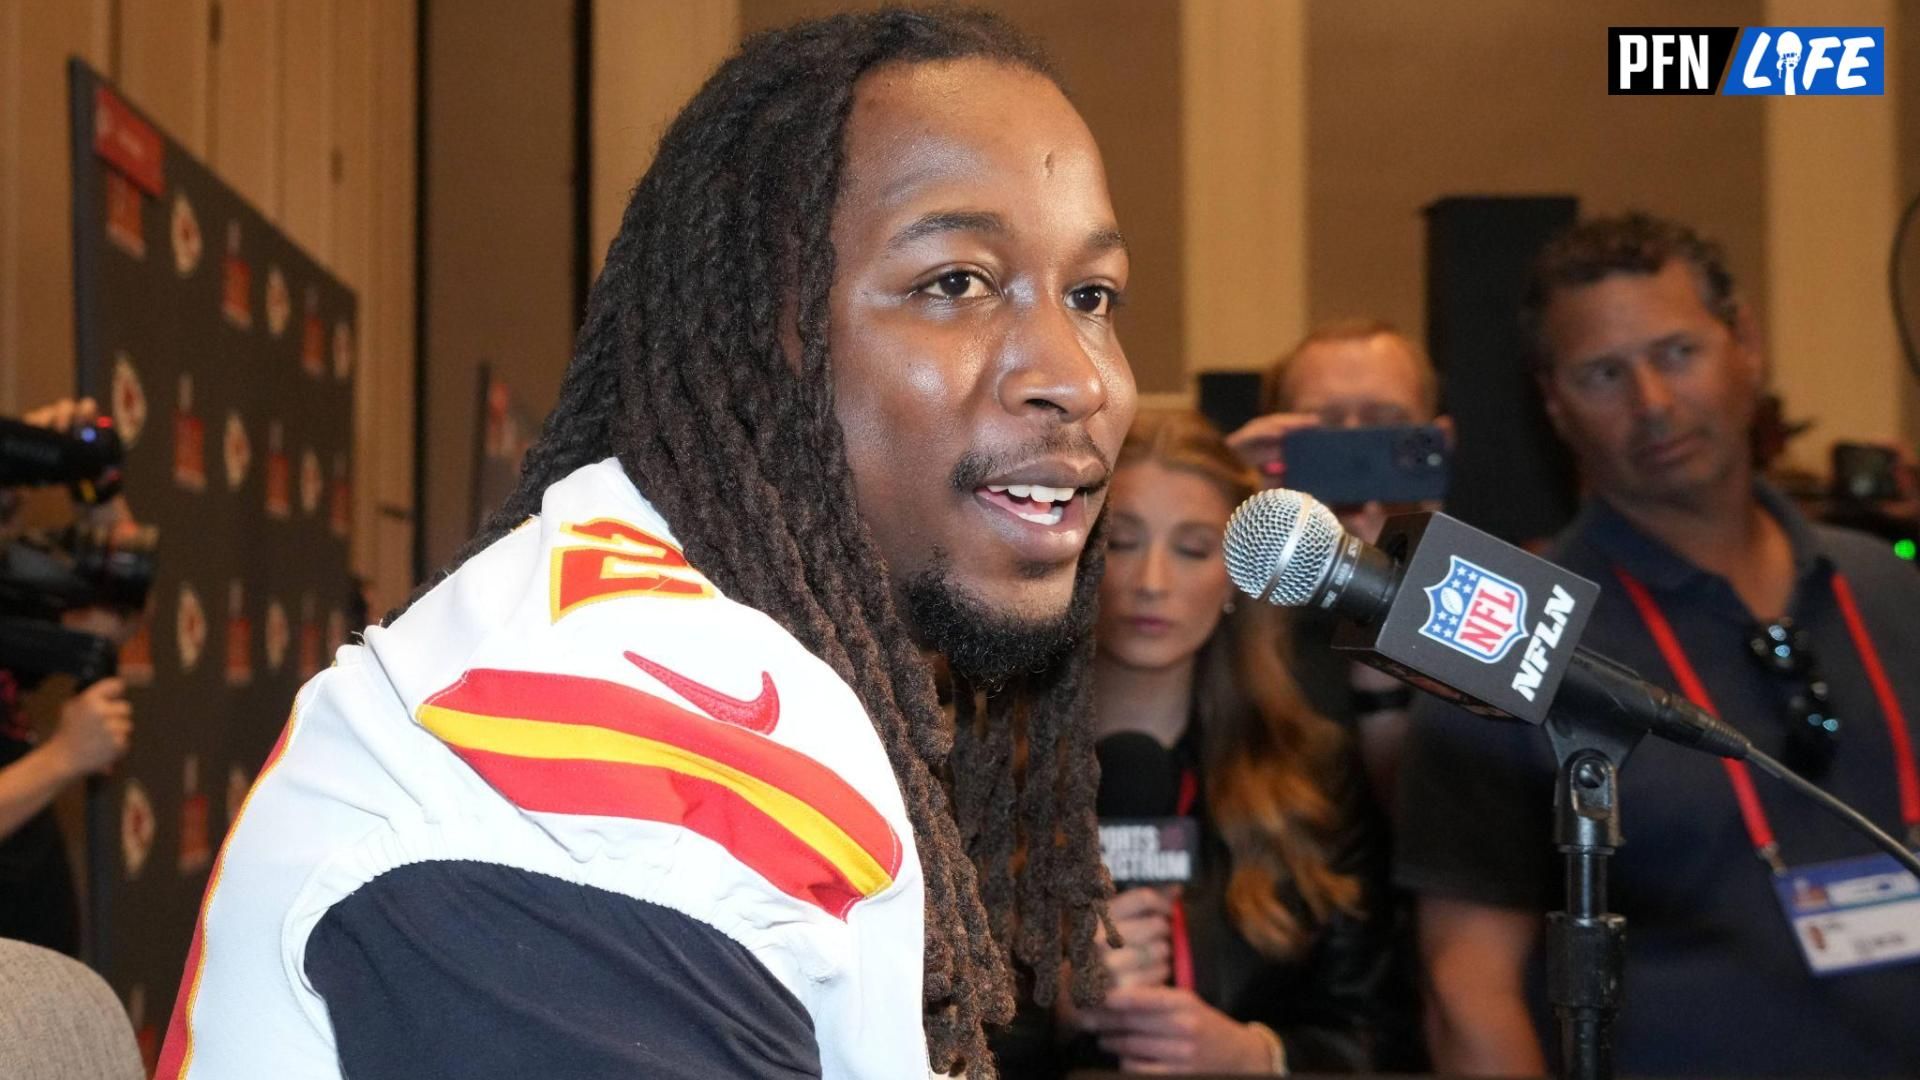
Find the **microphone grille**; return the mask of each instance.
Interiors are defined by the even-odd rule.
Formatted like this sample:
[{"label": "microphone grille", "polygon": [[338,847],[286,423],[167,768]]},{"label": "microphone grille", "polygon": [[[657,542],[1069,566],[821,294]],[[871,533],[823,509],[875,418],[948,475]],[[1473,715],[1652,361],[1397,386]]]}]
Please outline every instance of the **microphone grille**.
[{"label": "microphone grille", "polygon": [[1331,566],[1344,530],[1329,508],[1304,493],[1277,488],[1257,494],[1239,505],[1227,525],[1224,547],[1230,577],[1241,591],[1280,606],[1303,606],[1312,599]]}]

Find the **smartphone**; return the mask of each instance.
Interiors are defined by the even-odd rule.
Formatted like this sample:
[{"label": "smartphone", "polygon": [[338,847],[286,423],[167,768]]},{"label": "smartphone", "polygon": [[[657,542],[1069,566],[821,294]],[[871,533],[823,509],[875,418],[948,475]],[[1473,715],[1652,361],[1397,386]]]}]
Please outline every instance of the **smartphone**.
[{"label": "smartphone", "polygon": [[1287,434],[1280,442],[1284,486],[1307,493],[1330,505],[1351,505],[1374,501],[1401,504],[1443,499],[1449,479],[1451,451],[1445,432],[1435,425],[1356,428],[1307,427]]}]

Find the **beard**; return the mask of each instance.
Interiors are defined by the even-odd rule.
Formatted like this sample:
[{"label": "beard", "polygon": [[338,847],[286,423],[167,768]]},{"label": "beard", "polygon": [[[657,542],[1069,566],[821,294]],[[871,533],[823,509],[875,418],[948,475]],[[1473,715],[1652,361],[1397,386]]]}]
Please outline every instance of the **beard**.
[{"label": "beard", "polygon": [[929,564],[905,583],[906,617],[920,645],[942,655],[955,675],[971,685],[992,693],[1019,677],[1045,674],[1064,661],[1093,630],[1097,609],[1101,560],[1083,554],[1077,567],[1073,591],[1068,604],[1056,614],[1040,618],[1021,618],[996,609],[955,580],[951,573],[951,558],[937,550]]}]

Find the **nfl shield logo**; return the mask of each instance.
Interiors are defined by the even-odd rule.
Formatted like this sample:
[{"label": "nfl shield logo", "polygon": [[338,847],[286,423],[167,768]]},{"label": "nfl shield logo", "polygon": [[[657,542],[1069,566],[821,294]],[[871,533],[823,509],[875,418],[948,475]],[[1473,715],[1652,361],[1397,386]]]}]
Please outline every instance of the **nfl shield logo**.
[{"label": "nfl shield logo", "polygon": [[1448,577],[1424,589],[1430,604],[1429,616],[1419,633],[1489,665],[1500,661],[1521,637],[1526,615],[1526,591],[1515,583],[1456,556],[1451,556]]}]

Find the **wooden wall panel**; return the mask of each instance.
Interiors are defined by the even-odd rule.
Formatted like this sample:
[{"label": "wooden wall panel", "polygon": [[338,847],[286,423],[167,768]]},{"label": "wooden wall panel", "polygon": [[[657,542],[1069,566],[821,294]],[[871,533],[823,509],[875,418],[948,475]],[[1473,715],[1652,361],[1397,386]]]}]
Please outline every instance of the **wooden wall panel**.
[{"label": "wooden wall panel", "polygon": [[693,5],[675,0],[596,0],[593,4],[591,238],[592,263],[596,274],[637,181],[650,164],[663,130],[739,41],[741,14],[739,0],[708,0]]},{"label": "wooden wall panel", "polygon": [[196,155],[206,157],[209,115],[209,64],[212,11],[209,0],[124,0],[113,8],[118,12],[117,39],[106,62],[119,68],[107,71],[135,101]]},{"label": "wooden wall panel", "polygon": [[[22,181],[21,140],[22,119],[17,107],[0,109],[0,415],[15,412],[19,388],[21,314],[18,284],[23,253],[15,240],[21,219],[20,186]],[[21,39],[24,16],[22,0],[5,0],[0,3],[0,101],[18,101],[24,79]]]},{"label": "wooden wall panel", "polygon": [[[1306,67],[1309,313],[1313,321],[1359,316],[1387,317],[1419,339],[1426,327],[1422,206],[1447,195],[1577,195],[1583,214],[1610,214],[1636,208],[1688,220],[1724,244],[1735,276],[1754,293],[1766,290],[1764,124],[1758,102],[1709,96],[1611,97],[1604,93],[1606,27],[1676,22],[1676,5],[1658,0],[1611,0],[1606,5],[1537,3],[1532,0],[1479,0],[1470,18],[1427,0],[1378,0],[1364,4],[1306,4]],[[1765,25],[1768,21],[1758,0],[1726,0],[1699,7],[1721,25]]]},{"label": "wooden wall panel", "polygon": [[412,586],[413,490],[416,313],[416,95],[418,64],[416,7],[412,4],[377,0],[373,5],[373,87],[370,179],[369,280],[363,296],[361,360],[368,441],[361,444],[361,468],[369,480],[355,491],[359,504],[356,522],[373,521],[372,549],[356,567],[369,579],[374,612],[384,611],[404,599]]},{"label": "wooden wall panel", "polygon": [[[1899,122],[1897,151],[1900,173],[1896,178],[1902,211],[1907,201],[1920,195],[1920,32],[1920,19],[1910,6],[1898,8],[1885,31],[1890,69],[1887,80],[1888,92],[1896,96]],[[1903,308],[1910,320],[1920,319],[1920,243],[1910,237],[1904,249],[1902,272],[1904,289]],[[1908,370],[1903,376],[1905,444],[1920,450],[1920,374]]]},{"label": "wooden wall panel", "polygon": [[[370,466],[375,456],[370,444],[377,429],[372,419],[374,377],[365,350],[374,313],[370,295],[373,221],[374,62],[370,41],[374,19],[372,0],[334,0],[327,29],[330,40],[332,97],[326,147],[328,187],[327,247],[330,263],[361,297],[354,445],[358,448],[351,483],[356,494],[352,562],[364,572],[374,551]],[[290,184],[289,207],[298,201]]]},{"label": "wooden wall panel", "polygon": [[[335,266],[330,218],[335,206],[332,159],[336,136],[333,120],[336,71],[334,0],[296,0],[283,5],[279,25],[280,118],[275,131],[278,189],[277,219],[282,230],[324,263]],[[357,287],[360,283],[348,277],[348,283]]]},{"label": "wooden wall panel", "polygon": [[39,0],[0,0],[0,153],[0,412],[15,413],[72,391],[74,380],[68,114],[67,58],[76,54],[99,66],[106,63],[107,2],[44,3]]},{"label": "wooden wall panel", "polygon": [[[1770,97],[1761,99],[1765,113],[1767,275],[1764,292],[1753,290],[1763,308],[1774,385],[1791,417],[1813,420],[1812,431],[1788,444],[1788,460],[1804,469],[1825,474],[1835,440],[1895,440],[1904,433],[1903,392],[1911,377],[1903,364],[1888,302],[1886,259],[1900,207],[1897,95],[1875,97]],[[1767,1],[1765,25],[1884,26],[1889,44],[1897,42],[1897,6],[1889,0]]]},{"label": "wooden wall panel", "polygon": [[225,180],[268,216],[277,220],[280,209],[277,130],[281,123],[281,4],[276,0],[222,0],[210,71],[213,115],[210,150],[205,156]]},{"label": "wooden wall panel", "polygon": [[1303,334],[1308,323],[1307,198],[1306,13],[1304,0],[1221,0],[1182,7],[1182,106],[1185,170],[1185,352],[1188,371],[1265,368]]},{"label": "wooden wall panel", "polygon": [[422,498],[423,564],[428,573],[445,564],[473,533],[472,478],[481,364],[486,364],[535,415],[545,415],[555,399],[581,317],[573,283],[577,234],[575,176],[576,24],[573,8],[556,0],[534,3],[488,2],[428,4],[426,161],[422,332],[427,486]]}]

